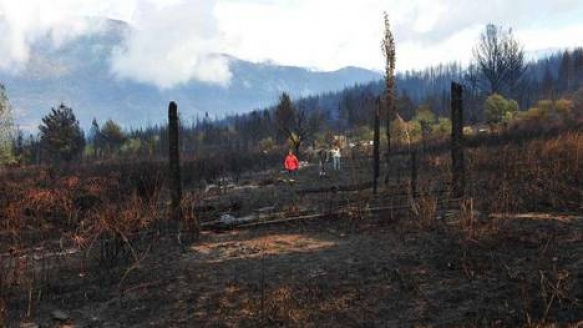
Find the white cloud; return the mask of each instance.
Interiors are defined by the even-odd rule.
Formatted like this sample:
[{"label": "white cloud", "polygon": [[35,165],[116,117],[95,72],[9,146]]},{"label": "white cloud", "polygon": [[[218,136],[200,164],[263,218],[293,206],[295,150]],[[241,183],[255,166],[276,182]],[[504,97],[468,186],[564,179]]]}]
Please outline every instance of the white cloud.
[{"label": "white cloud", "polygon": [[[518,0],[510,2],[503,0],[482,1],[432,0],[401,1],[395,0],[310,0],[278,1],[256,0],[244,1],[224,0],[218,2],[217,14],[222,32],[229,37],[229,52],[241,58],[257,61],[268,59],[282,64],[306,66],[329,70],[351,65],[381,70],[384,64],[384,59],[380,50],[380,41],[382,37],[383,11],[388,12],[397,48],[397,70],[420,69],[427,66],[454,61],[466,63],[472,58],[471,50],[486,24],[491,23],[513,28],[527,49],[541,48],[548,44],[557,44],[561,46],[583,45],[583,41],[575,41],[579,29],[572,27],[583,13],[583,3],[579,0],[548,1],[544,0]],[[527,38],[521,39],[522,35],[538,34],[541,39]]]},{"label": "white cloud", "polygon": [[[373,62],[382,60],[380,49],[380,38],[382,31],[382,9],[378,6],[366,6],[372,1],[342,2],[339,6],[335,0],[318,0],[320,1],[244,2],[226,1],[218,3],[217,14],[222,33],[229,38],[227,45],[233,55],[249,60],[258,61],[270,59],[278,63],[311,67],[327,70],[347,65],[370,67],[376,66]],[[379,21],[361,20],[357,17],[375,17]]]},{"label": "white cloud", "polygon": [[231,77],[227,60],[220,56],[223,49],[219,38],[213,11],[215,1],[192,0],[190,1],[175,1],[171,4],[159,2],[142,3],[135,14],[134,19],[135,29],[131,30],[123,47],[117,50],[112,56],[112,71],[119,77],[156,85],[162,88],[170,88],[194,79],[201,81],[223,85],[227,85]]},{"label": "white cloud", "polygon": [[66,43],[77,36],[99,30],[95,20],[77,20],[78,15],[115,18],[129,22],[136,29],[127,36],[124,46],[115,52],[111,61],[112,72],[119,77],[156,85],[162,88],[170,88],[194,79],[227,86],[231,77],[227,61],[217,54],[225,53],[253,61],[269,60],[281,64],[311,67],[322,70],[331,70],[350,65],[382,70],[384,61],[380,47],[383,30],[383,10],[388,12],[397,47],[397,70],[419,69],[440,63],[455,61],[467,63],[471,57],[471,50],[484,26],[489,23],[512,27],[527,51],[555,48],[582,46],[583,24],[579,23],[583,10],[583,3],[579,0],[514,0],[469,1],[453,0],[415,0],[409,1],[387,0],[96,0],[0,0],[0,15],[5,19],[0,25],[0,53],[0,69],[13,69],[24,65],[29,58],[30,45],[48,36],[56,46]]},{"label": "white cloud", "polygon": [[0,70],[18,72],[30,59],[30,47],[39,41],[49,37],[56,48],[82,35],[97,32],[101,30],[104,17],[124,20],[132,24],[135,28],[126,38],[125,45],[114,53],[112,59],[112,72],[119,77],[156,85],[162,88],[169,88],[193,79],[211,83],[226,85],[231,77],[227,60],[217,55],[223,51],[213,12],[215,2],[204,0],[82,0],[0,0],[0,32],[3,36],[0,40]]},{"label": "white cloud", "polygon": [[452,35],[436,45],[428,46],[420,42],[404,42],[401,47],[397,47],[396,60],[396,65],[401,72],[409,70],[418,70],[427,67],[455,62],[465,65],[469,64],[475,40],[484,27],[480,25],[471,26]]},{"label": "white cloud", "polygon": [[522,31],[518,30],[516,34],[518,38],[525,47],[525,50],[530,51],[561,48],[570,48],[570,49],[583,46],[583,40],[581,37],[583,34],[583,23],[580,24],[570,25],[551,30],[542,28],[538,28],[529,30]]},{"label": "white cloud", "polygon": [[100,26],[96,20],[84,19],[78,19],[79,13],[85,12],[87,8],[77,1],[67,0],[47,1],[1,0],[0,5],[0,32],[3,36],[0,42],[0,51],[3,55],[0,59],[0,69],[16,71],[29,60],[30,52],[30,46],[41,39],[49,38],[55,46],[59,46],[91,30],[96,30]]}]

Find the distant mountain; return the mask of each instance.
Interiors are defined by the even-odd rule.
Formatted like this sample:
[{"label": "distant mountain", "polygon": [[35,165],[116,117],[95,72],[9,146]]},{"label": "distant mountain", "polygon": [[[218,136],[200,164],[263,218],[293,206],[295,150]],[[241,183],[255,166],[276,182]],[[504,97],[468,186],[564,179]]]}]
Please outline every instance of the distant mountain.
[{"label": "distant mountain", "polygon": [[106,29],[102,32],[81,37],[58,48],[53,47],[49,39],[32,46],[30,60],[22,71],[15,75],[0,71],[0,82],[6,86],[9,99],[14,109],[15,123],[25,130],[36,130],[43,116],[62,102],[72,107],[84,128],[88,128],[93,117],[102,122],[110,118],[128,128],[165,122],[167,105],[170,100],[177,101],[182,118],[187,122],[206,112],[212,117],[247,112],[275,104],[281,92],[288,92],[294,97],[298,97],[340,90],[346,87],[379,79],[380,73],[354,67],[349,67],[331,72],[320,72],[298,67],[283,66],[267,63],[253,63],[225,55],[229,62],[233,77],[228,87],[224,87],[193,81],[168,90],[161,90],[151,85],[117,79],[111,71],[109,65],[112,51],[123,43],[123,34],[130,28],[124,22],[109,21]]}]

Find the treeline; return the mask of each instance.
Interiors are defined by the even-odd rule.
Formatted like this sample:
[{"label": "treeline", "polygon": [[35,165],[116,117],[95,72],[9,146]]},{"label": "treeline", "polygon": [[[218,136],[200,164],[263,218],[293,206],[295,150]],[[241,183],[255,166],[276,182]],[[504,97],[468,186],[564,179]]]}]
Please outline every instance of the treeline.
[{"label": "treeline", "polygon": [[[485,121],[485,100],[490,94],[486,87],[472,84],[476,68],[473,64],[465,69],[456,63],[441,65],[418,71],[408,71],[397,75],[397,110],[403,119],[410,120],[420,108],[428,108],[439,117],[448,117],[450,108],[450,87],[452,80],[464,85],[466,92],[465,107],[467,124],[476,124]],[[573,50],[566,50],[527,64],[520,90],[512,92],[501,92],[503,96],[516,100],[522,110],[526,110],[542,99],[554,100],[564,97],[570,98],[583,87],[583,47]],[[330,127],[340,130],[370,122],[371,110],[370,98],[381,95],[384,91],[384,81],[380,80],[363,85],[358,85],[336,93],[331,93],[309,98],[309,103],[328,114]]]},{"label": "treeline", "polygon": [[[402,119],[407,122],[416,121],[427,124],[428,116],[431,124],[443,125],[450,115],[450,87],[452,80],[464,84],[464,105],[466,125],[489,124],[495,121],[491,112],[492,106],[499,98],[487,99],[495,93],[505,100],[516,100],[516,114],[543,107],[555,110],[554,103],[563,104],[558,109],[565,108],[565,101],[572,102],[567,108],[573,112],[583,111],[583,48],[554,53],[549,57],[525,64],[523,74],[516,86],[492,92],[489,85],[478,80],[476,63],[465,69],[459,64],[440,65],[419,71],[410,71],[397,75],[397,92],[396,103],[397,111]],[[362,131],[370,130],[375,106],[375,98],[380,96],[386,91],[383,79],[366,84],[354,86],[341,91],[298,99],[294,101],[296,107],[317,113],[320,120],[320,131],[324,133],[362,135]],[[238,132],[243,139],[256,142],[274,134],[277,126],[274,116],[277,106],[255,111],[248,114],[232,116],[216,124],[229,126]]]},{"label": "treeline", "polygon": [[[419,71],[410,71],[397,75],[396,109],[412,135],[429,137],[433,134],[446,134],[449,128],[450,82],[456,81],[465,85],[464,104],[466,125],[513,123],[512,126],[526,126],[519,121],[556,124],[558,115],[564,121],[578,116],[583,110],[583,48],[566,50],[524,65],[523,72],[517,87],[500,88],[493,99],[492,85],[476,79],[479,74],[476,63],[465,69],[458,64],[440,65]],[[295,99],[284,93],[274,106],[217,120],[213,119],[207,114],[190,122],[182,121],[181,148],[184,158],[194,158],[224,150],[236,152],[269,152],[290,146],[300,150],[300,146],[330,144],[336,135],[348,135],[354,140],[370,140],[373,114],[377,104],[374,100],[385,92],[384,81],[380,80],[351,87],[341,91]],[[103,160],[128,158],[161,159],[167,155],[167,131],[165,126],[153,126],[124,131],[119,124],[111,120],[99,122],[95,119],[90,130],[85,133],[80,128],[71,109],[62,104],[43,119],[39,135],[24,136],[20,130],[13,137],[14,163],[34,164],[83,158],[87,160]],[[57,127],[63,130],[58,133],[52,132]],[[66,143],[68,139],[74,140],[72,146]]]}]

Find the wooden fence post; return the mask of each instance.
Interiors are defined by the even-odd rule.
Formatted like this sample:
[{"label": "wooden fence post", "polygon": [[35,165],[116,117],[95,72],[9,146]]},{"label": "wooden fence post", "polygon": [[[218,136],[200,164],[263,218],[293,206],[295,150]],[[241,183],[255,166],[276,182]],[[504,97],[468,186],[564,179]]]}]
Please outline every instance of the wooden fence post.
[{"label": "wooden fence post", "polygon": [[452,174],[453,196],[456,197],[463,197],[465,192],[465,169],[464,160],[463,137],[463,115],[462,96],[463,90],[460,84],[453,82],[451,84],[451,106],[452,124],[451,145],[452,167],[451,165]]},{"label": "wooden fence post", "polygon": [[182,217],[181,206],[182,193],[181,176],[179,152],[179,129],[177,107],[175,102],[171,101],[168,108],[169,126],[168,125],[169,141],[169,164],[171,203],[171,218],[180,221]]}]

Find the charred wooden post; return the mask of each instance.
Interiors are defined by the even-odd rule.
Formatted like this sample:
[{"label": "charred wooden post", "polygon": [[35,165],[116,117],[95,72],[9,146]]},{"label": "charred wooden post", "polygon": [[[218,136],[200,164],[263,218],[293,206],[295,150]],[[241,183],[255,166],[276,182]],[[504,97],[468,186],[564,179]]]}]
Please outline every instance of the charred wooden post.
[{"label": "charred wooden post", "polygon": [[452,123],[451,148],[452,164],[451,168],[452,172],[453,197],[463,197],[465,189],[465,169],[464,160],[463,137],[463,115],[462,96],[463,90],[460,84],[453,82],[451,84],[451,107]]},{"label": "charred wooden post", "polygon": [[171,218],[175,220],[181,220],[182,217],[181,208],[182,190],[179,151],[179,131],[177,107],[175,102],[171,100],[168,110],[169,124],[168,128],[169,138],[169,176],[171,199]]},{"label": "charred wooden post", "polygon": [[379,178],[380,160],[380,114],[381,106],[380,99],[378,96],[375,101],[375,106],[374,129],[373,147],[374,167],[373,192],[376,196],[377,192],[378,178]]}]

